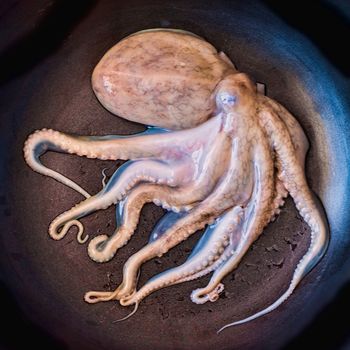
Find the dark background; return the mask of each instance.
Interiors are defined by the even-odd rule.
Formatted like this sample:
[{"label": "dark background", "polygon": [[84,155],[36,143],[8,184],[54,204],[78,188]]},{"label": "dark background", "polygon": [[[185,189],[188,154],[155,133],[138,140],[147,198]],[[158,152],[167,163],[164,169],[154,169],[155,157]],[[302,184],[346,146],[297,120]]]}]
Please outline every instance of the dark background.
[{"label": "dark background", "polygon": [[[96,1],[91,0],[61,1],[37,1],[39,7],[46,3],[49,8],[43,17],[38,18],[30,15],[33,9],[28,9],[28,17],[20,20],[17,33],[10,34],[1,24],[2,18],[15,16],[17,6],[25,1],[5,0],[0,1],[0,87],[29,70],[42,59],[53,52],[70,33],[74,27],[85,14],[93,10]],[[349,48],[350,28],[349,22],[350,16],[350,2],[346,0],[340,1],[304,1],[302,5],[295,1],[264,1],[280,18],[305,35],[316,45],[323,54],[345,77],[350,78],[350,52]],[[336,297],[297,338],[292,341],[285,349],[297,349],[308,347],[323,349],[350,349],[350,283],[346,283],[338,293]],[[1,283],[0,288],[1,311],[2,321],[0,337],[0,348],[5,349],[22,349],[24,345],[28,347],[50,349],[65,349],[64,345],[27,320],[18,307],[9,290]]]}]

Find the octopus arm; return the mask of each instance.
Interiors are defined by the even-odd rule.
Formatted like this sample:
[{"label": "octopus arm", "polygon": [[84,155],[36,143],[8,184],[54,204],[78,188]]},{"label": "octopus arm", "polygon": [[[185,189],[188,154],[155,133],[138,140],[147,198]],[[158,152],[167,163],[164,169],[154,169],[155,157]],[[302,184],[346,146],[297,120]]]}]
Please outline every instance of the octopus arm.
[{"label": "octopus arm", "polygon": [[267,121],[266,126],[271,130],[271,134],[275,150],[280,161],[282,169],[280,177],[295,203],[298,210],[305,221],[311,227],[311,243],[309,249],[298,265],[295,271],[293,279],[297,283],[313,268],[324,254],[328,245],[329,235],[329,229],[324,210],[319,201],[310,189],[305,176],[304,169],[300,164],[298,160],[298,152],[294,151],[291,138],[287,130],[281,125],[277,114],[271,111],[263,114]]},{"label": "octopus arm", "polygon": [[[301,167],[304,169],[305,165],[305,160],[309,147],[309,142],[302,128],[294,116],[278,102],[266,96],[258,95],[260,105],[259,106],[261,110],[272,110],[280,119],[283,122],[287,129],[291,139],[297,159]],[[273,214],[270,221],[274,219],[280,212],[279,208],[284,204],[284,198],[288,196],[288,191],[286,190],[282,180],[280,179],[281,167],[281,163],[279,159],[275,159],[275,165],[277,169],[277,175],[275,179],[276,183],[276,197],[272,206]]]},{"label": "octopus arm", "polygon": [[276,101],[266,96],[259,96],[261,104],[261,108],[267,110],[272,110],[280,119],[285,125],[287,129],[294,147],[298,161],[301,167],[304,168],[306,154],[309,148],[309,142],[302,128],[299,123],[293,115],[284,107]]},{"label": "octopus arm", "polygon": [[40,162],[40,157],[48,150],[59,151],[61,150],[58,146],[51,142],[52,135],[58,135],[52,130],[42,129],[44,130],[37,131],[30,135],[26,141],[23,149],[24,153],[24,158],[27,164],[35,171],[41,174],[52,178],[83,195],[85,198],[89,198],[90,194],[84,189],[76,183],[58,172],[48,168]]},{"label": "octopus arm", "polygon": [[91,197],[87,192],[78,185],[60,173],[46,167],[40,162],[40,157],[48,151],[52,151],[76,154],[80,156],[85,156],[89,158],[108,159],[112,160],[123,159],[131,159],[141,158],[145,156],[159,155],[161,147],[156,151],[152,145],[152,140],[155,134],[163,134],[168,131],[156,128],[148,128],[145,132],[128,137],[122,136],[76,136],[48,129],[38,130],[29,136],[25,143],[24,150],[24,158],[28,165],[35,171],[43,175],[51,177],[69,187],[80,193],[87,198]]},{"label": "octopus arm", "polygon": [[[74,182],[58,172],[48,168],[40,162],[40,157],[48,151],[53,151],[74,154],[91,158],[96,158],[104,160],[131,159],[160,156],[162,152],[168,143],[167,138],[162,135],[167,133],[167,130],[156,128],[149,128],[145,132],[130,136],[76,136],[49,129],[38,130],[29,136],[25,143],[24,150],[24,158],[28,165],[35,171],[43,175],[50,177],[82,194],[85,198],[91,197],[86,191]],[[170,136],[172,143],[174,141]]]},{"label": "octopus arm", "polygon": [[274,310],[278,307],[289,297],[305,275],[318,263],[324,254],[327,248],[329,239],[329,232],[325,214],[321,205],[309,188],[305,177],[304,170],[295,154],[293,143],[287,128],[274,111],[265,109],[260,112],[260,116],[263,121],[267,131],[271,136],[274,148],[281,163],[282,171],[280,176],[286,188],[292,197],[301,215],[305,221],[311,228],[311,242],[309,248],[306,253],[299,262],[295,270],[290,284],[286,291],[273,303],[266,308],[244,319],[227,325],[220,329],[219,332],[230,326],[237,325],[248,322],[264,315]]},{"label": "octopus arm", "polygon": [[[133,194],[134,194],[133,198],[129,197],[123,204],[123,222],[117,229],[114,234],[110,237],[106,235],[100,235],[94,238],[89,244],[88,253],[91,259],[95,261],[102,262],[110,260],[119,248],[126,244],[134,232],[138,223],[142,206],[147,202],[151,202],[151,196],[145,194],[144,190],[138,192],[138,188]],[[119,292],[120,288],[115,289],[117,290],[111,292],[95,291],[90,291],[85,294],[84,299],[87,303],[95,303],[103,301],[108,301],[118,299]],[[170,215],[176,217],[183,217],[187,213],[177,213],[169,212]],[[136,286],[137,279],[134,282]],[[168,219],[168,215],[164,215]]]},{"label": "octopus arm", "polygon": [[215,133],[219,128],[219,118],[212,118],[202,125],[192,129],[178,131],[168,132],[168,130],[157,128],[149,128],[144,132],[139,134],[124,136],[109,135],[107,136],[80,136],[72,135],[50,129],[37,130],[27,138],[24,147],[24,158],[28,165],[35,171],[43,175],[51,177],[69,187],[81,193],[85,197],[89,199],[90,195],[78,185],[60,173],[46,167],[40,162],[40,157],[49,150],[53,151],[73,154],[104,160],[121,160],[148,158],[177,159],[185,153],[190,153],[190,150],[185,145],[189,143],[202,145],[209,144],[215,139]]}]

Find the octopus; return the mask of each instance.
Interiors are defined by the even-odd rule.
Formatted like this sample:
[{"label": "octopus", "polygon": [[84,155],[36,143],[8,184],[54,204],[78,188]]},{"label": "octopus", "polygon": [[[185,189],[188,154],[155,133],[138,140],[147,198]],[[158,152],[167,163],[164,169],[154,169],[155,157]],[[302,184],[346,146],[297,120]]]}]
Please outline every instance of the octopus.
[{"label": "octopus", "polygon": [[[61,240],[73,225],[78,228],[77,239],[81,244],[89,239],[79,219],[91,213],[115,205],[117,221],[114,233],[109,236],[104,234],[95,236],[88,244],[88,255],[92,260],[101,263],[111,260],[119,249],[128,243],[137,227],[141,210],[146,203],[154,203],[167,211],[151,232],[148,244],[130,257],[124,265],[122,283],[113,291],[88,291],[84,298],[87,303],[116,300],[123,306],[134,305],[134,313],[143,299],[161,288],[193,280],[212,273],[209,284],[192,292],[191,299],[196,304],[217,301],[224,288],[223,279],[235,269],[252,244],[261,234],[264,228],[278,216],[287,196],[291,195],[298,211],[311,230],[311,242],[308,249],[295,268],[289,286],[276,301],[266,308],[244,319],[228,324],[221,329],[251,321],[274,310],[289,297],[302,279],[320,260],[328,245],[328,228],[326,216],[319,201],[309,188],[305,174],[305,159],[309,146],[308,140],[298,121],[281,104],[265,95],[264,85],[255,83],[247,74],[238,71],[228,57],[197,35],[180,30],[153,29],[135,33],[120,41],[106,53],[95,68],[92,75],[92,87],[100,103],[109,111],[118,116],[147,126],[146,131],[133,135],[78,136],[49,129],[37,130],[27,138],[24,148],[24,160],[34,171],[54,179],[82,194],[85,199],[53,220],[47,230],[54,240]],[[76,183],[41,163],[40,158],[47,150],[104,160],[125,160],[97,194],[91,195]],[[138,289],[138,278],[142,264],[153,258],[160,257],[202,228],[204,232],[185,262],[155,276]]]}]

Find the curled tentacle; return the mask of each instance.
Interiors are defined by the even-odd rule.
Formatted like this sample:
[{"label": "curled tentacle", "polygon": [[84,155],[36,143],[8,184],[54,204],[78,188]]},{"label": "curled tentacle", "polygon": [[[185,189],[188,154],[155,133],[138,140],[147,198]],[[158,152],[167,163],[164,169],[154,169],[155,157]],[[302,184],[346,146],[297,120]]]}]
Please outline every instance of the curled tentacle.
[{"label": "curled tentacle", "polygon": [[88,239],[89,236],[87,234],[83,239],[83,233],[84,229],[82,223],[77,220],[72,220],[62,225],[59,231],[50,231],[50,235],[52,239],[58,240],[62,239],[66,234],[71,227],[73,226],[77,226],[78,230],[77,235],[77,240],[80,244],[84,244]]},{"label": "curled tentacle", "polygon": [[117,294],[117,291],[112,292],[96,291],[90,291],[85,294],[84,299],[87,303],[92,304],[97,303],[103,301],[107,301],[114,300]]},{"label": "curled tentacle", "polygon": [[65,213],[61,214],[54,219],[50,225],[48,230],[50,237],[56,240],[62,239],[67,233],[70,228],[74,225],[78,227],[78,234],[77,238],[79,243],[84,243],[87,239],[88,235],[82,240],[82,235],[84,231],[83,225],[77,219],[94,211],[94,210],[98,210],[95,205],[96,201],[94,196],[87,199],[75,206],[71,209]]},{"label": "curled tentacle", "polygon": [[29,136],[24,145],[24,157],[28,165],[35,171],[41,174],[51,177],[69,187],[80,193],[87,198],[91,197],[87,192],[74,182],[63,175],[53,170],[46,167],[41,163],[39,158],[48,151],[64,152],[92,158],[115,160],[120,159],[133,159],[145,157],[159,156],[161,148],[151,147],[153,140],[152,136],[156,133],[163,134],[166,130],[155,128],[150,128],[144,132],[136,135],[126,137],[120,136],[76,136],[49,129],[38,130]]},{"label": "curled tentacle", "polygon": [[102,187],[103,189],[106,185],[107,176],[105,172],[107,169],[108,168],[103,168],[101,174],[102,174],[102,178],[101,183],[102,183]]},{"label": "curled tentacle", "polygon": [[[116,290],[107,292],[105,291],[90,291],[86,293],[85,292],[84,299],[87,303],[92,304],[97,303],[103,301],[109,301],[117,299],[118,293],[118,287]],[[135,279],[138,280],[139,278],[140,272]]]},{"label": "curled tentacle", "polygon": [[40,156],[50,149],[56,151],[61,151],[61,147],[57,144],[50,142],[58,137],[61,133],[55,131],[50,129],[41,129],[43,130],[38,130],[29,136],[26,141],[24,147],[24,157],[27,164],[35,171],[43,175],[48,176],[53,178],[59,182],[73,189],[79,193],[81,193],[84,197],[89,198],[90,194],[80,186],[71,180],[60,173],[46,167],[40,162]]}]

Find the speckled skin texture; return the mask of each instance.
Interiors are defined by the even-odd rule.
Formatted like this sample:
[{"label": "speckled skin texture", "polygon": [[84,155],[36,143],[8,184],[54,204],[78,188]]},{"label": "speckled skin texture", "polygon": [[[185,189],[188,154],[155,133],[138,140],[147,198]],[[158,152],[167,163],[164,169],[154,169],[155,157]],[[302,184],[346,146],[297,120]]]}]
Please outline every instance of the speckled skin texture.
[{"label": "speckled skin texture", "polygon": [[220,55],[214,47],[200,38],[179,32],[154,31],[131,36],[119,42],[106,53],[94,70],[92,77],[92,86],[100,102],[111,112],[124,118],[147,125],[160,126],[170,129],[182,129],[197,126],[207,120],[212,113],[215,103],[212,92],[223,77],[234,70],[231,63],[221,59]]},{"label": "speckled skin texture", "polygon": [[[74,28],[51,54],[2,89],[0,108],[2,112],[0,133],[2,145],[0,194],[1,222],[1,256],[2,277],[28,318],[43,328],[62,344],[72,349],[140,350],[146,347],[154,349],[228,350],[237,349],[279,349],[308,325],[335,294],[350,269],[344,263],[349,251],[349,156],[344,151],[349,145],[349,110],[344,103],[342,79],[309,41],[290,27],[259,2],[224,1],[206,2],[193,0],[169,2],[150,0],[147,5],[142,1],[101,0]],[[32,131],[48,127],[64,132],[83,135],[132,134],[143,131],[144,127],[112,115],[102,108],[91,88],[91,72],[107,50],[127,35],[142,29],[160,26],[182,28],[196,33],[233,58],[237,67],[267,86],[267,95],[282,103],[297,118],[309,139],[311,146],[306,159],[306,174],[311,187],[325,205],[332,232],[329,250],[318,266],[305,278],[286,303],[265,317],[216,335],[215,330],[232,320],[245,317],[266,307],[287,288],[297,263],[306,252],[310,243],[310,231],[289,197],[275,222],[267,226],[261,236],[251,247],[236,270],[227,276],[224,291],[216,303],[194,304],[189,297],[191,291],[206,284],[210,276],[162,289],[144,299],[135,317],[116,324],[112,322],[130,312],[113,302],[90,305],[83,301],[83,291],[91,289],[112,291],[121,283],[123,265],[130,255],[147,244],[150,232],[165,211],[152,204],[146,205],[141,214],[141,219],[133,238],[109,263],[97,264],[90,260],[85,249],[76,242],[74,234],[54,243],[47,234],[48,222],[83,199],[80,194],[51,179],[40,176],[26,166],[22,156],[23,142]],[[101,188],[101,171],[107,167],[106,174],[110,177],[123,161],[94,160],[52,152],[42,157],[43,163],[75,180],[90,193],[97,193]],[[151,276],[183,263],[200,237],[198,232],[160,258],[156,258],[143,265],[139,282],[142,286]],[[98,234],[113,234],[115,209],[111,207],[80,219],[91,238]],[[37,2],[29,0],[11,12],[20,20],[10,24],[11,16],[2,18],[6,33],[21,35],[24,28],[33,28],[32,22],[28,25],[29,15],[38,12]]]},{"label": "speckled skin texture", "polygon": [[[301,280],[319,261],[325,252],[328,241],[328,228],[324,212],[309,188],[304,173],[305,156],[308,149],[308,141],[296,119],[284,108],[275,101],[261,94],[248,76],[235,70],[228,58],[214,57],[215,49],[192,34],[160,30],[137,33],[123,40],[105,55],[94,71],[93,86],[103,104],[138,121],[152,123],[158,126],[181,130],[175,131],[153,128],[141,134],[128,137],[112,136],[93,137],[68,135],[51,129],[38,130],[27,138],[24,148],[24,156],[27,163],[33,170],[57,180],[83,194],[86,199],[55,218],[49,226],[49,235],[56,240],[64,238],[72,226],[78,227],[77,241],[84,244],[89,238],[83,235],[84,228],[79,219],[95,211],[117,204],[117,226],[113,235],[98,235],[89,242],[88,253],[93,261],[104,262],[111,260],[119,249],[129,241],[137,226],[143,206],[150,202],[170,211],[153,230],[148,244],[128,259],[124,266],[122,282],[114,292],[89,291],[84,297],[87,303],[118,300],[122,306],[135,305],[132,315],[145,297],[161,288],[201,277],[209,273],[214,272],[207,286],[193,290],[191,300],[197,304],[217,301],[224,288],[223,279],[236,268],[252,243],[257,239],[266,225],[278,215],[288,193],[292,196],[298,210],[311,229],[311,241],[308,251],[298,263],[289,286],[277,300],[267,308],[243,320],[236,321],[222,328],[247,322],[273,311],[289,297]],[[50,150],[105,160],[130,160],[118,169],[98,193],[91,196],[77,184],[42,164],[38,158]],[[209,224],[188,260],[183,264],[153,277],[150,281],[138,289],[138,279],[142,264],[155,257],[159,257]],[[215,105],[205,110],[210,115],[203,121],[194,114],[206,100],[215,101]],[[190,107],[193,99],[193,107],[180,118],[182,110],[167,112],[167,101]],[[227,75],[219,74],[214,74],[216,66],[227,67]],[[173,90],[171,83],[179,74],[182,84]],[[206,86],[198,85],[198,78],[214,82]],[[189,128],[184,126],[193,115],[195,127]],[[190,96],[187,92],[192,85],[199,99]],[[201,91],[211,95],[201,102]],[[169,81],[166,70],[175,78]],[[137,120],[142,110],[146,116]],[[179,70],[174,57],[179,60]],[[128,79],[118,80],[119,75]],[[202,75],[191,74],[192,70]]]}]

